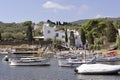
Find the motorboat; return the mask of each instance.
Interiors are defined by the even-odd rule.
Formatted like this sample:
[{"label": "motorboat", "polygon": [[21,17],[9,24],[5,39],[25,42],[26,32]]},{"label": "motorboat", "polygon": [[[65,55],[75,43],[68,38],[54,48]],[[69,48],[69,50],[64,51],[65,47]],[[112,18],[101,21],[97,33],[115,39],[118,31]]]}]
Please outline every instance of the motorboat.
[{"label": "motorboat", "polygon": [[80,65],[85,63],[86,62],[78,61],[71,62],[67,61],[63,61],[59,60],[58,63],[59,66],[62,67],[76,67]]},{"label": "motorboat", "polygon": [[10,59],[19,60],[23,58],[30,58],[34,56],[18,56],[11,54],[13,55],[5,55],[2,59],[2,61],[6,62],[10,62],[12,60]]},{"label": "motorboat", "polygon": [[96,62],[116,62],[120,61],[120,58],[119,58],[115,56],[111,57],[108,57],[96,58]]},{"label": "motorboat", "polygon": [[[78,53],[73,53],[75,54],[72,53],[65,55],[61,58],[58,58],[58,65],[62,67],[77,67],[82,64],[88,64],[95,63],[96,57],[91,57],[89,54],[89,56],[84,53],[80,52]],[[67,55],[67,59],[66,57]],[[64,57],[65,57],[65,58],[64,59]]]},{"label": "motorboat", "polygon": [[80,60],[78,59],[74,59],[68,58],[70,59],[62,60],[58,60],[58,65],[62,67],[77,67],[83,64],[91,64],[95,63],[95,58],[89,59],[84,59]]},{"label": "motorboat", "polygon": [[0,54],[5,54],[6,55],[10,53],[7,51],[0,51]]},{"label": "motorboat", "polygon": [[75,58],[83,56],[84,53],[81,52],[77,53],[69,51],[70,52],[56,52],[56,58],[59,59],[67,59],[71,58],[72,59],[77,59]]},{"label": "motorboat", "polygon": [[14,59],[14,58],[10,60],[10,65],[15,66],[41,66],[39,65],[43,66],[50,65],[50,60],[45,58],[37,57],[26,57],[24,58]]},{"label": "motorboat", "polygon": [[102,55],[102,53],[96,53],[92,54],[96,57],[96,62],[119,62],[120,60],[119,56],[115,55],[118,53],[114,51],[107,53],[107,55]]},{"label": "motorboat", "polygon": [[120,70],[120,65],[116,65],[104,64],[83,64],[78,67],[76,67],[74,71],[77,73],[82,74],[91,74],[89,75],[96,74],[94,75],[99,74],[107,74],[105,75],[112,74],[118,74]]}]

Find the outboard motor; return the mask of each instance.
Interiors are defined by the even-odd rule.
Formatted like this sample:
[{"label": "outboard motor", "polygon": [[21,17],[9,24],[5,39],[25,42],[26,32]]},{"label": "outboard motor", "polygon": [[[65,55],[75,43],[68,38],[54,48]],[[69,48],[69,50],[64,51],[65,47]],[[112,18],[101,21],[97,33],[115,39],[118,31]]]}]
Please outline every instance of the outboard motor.
[{"label": "outboard motor", "polygon": [[74,71],[77,73],[78,73],[78,71],[75,67]]},{"label": "outboard motor", "polygon": [[8,55],[7,55],[1,60],[4,61],[9,61]]}]

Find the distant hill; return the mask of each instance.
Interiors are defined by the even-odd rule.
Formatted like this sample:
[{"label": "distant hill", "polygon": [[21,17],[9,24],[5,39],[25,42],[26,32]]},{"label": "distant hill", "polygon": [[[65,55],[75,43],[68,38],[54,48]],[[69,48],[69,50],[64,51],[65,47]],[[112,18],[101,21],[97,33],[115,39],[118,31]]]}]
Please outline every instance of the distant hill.
[{"label": "distant hill", "polygon": [[120,20],[120,17],[116,18],[107,18],[110,20],[117,21],[115,20]]},{"label": "distant hill", "polygon": [[[91,19],[81,19],[83,20],[78,20],[70,23],[75,24],[81,25],[90,20]],[[116,18],[113,18],[107,17],[108,20],[114,20],[112,21],[120,20],[120,17]],[[94,19],[98,19],[100,18],[96,18]]]},{"label": "distant hill", "polygon": [[76,24],[81,25],[89,20],[90,19],[82,19],[84,20],[80,20],[72,22],[72,24]]}]

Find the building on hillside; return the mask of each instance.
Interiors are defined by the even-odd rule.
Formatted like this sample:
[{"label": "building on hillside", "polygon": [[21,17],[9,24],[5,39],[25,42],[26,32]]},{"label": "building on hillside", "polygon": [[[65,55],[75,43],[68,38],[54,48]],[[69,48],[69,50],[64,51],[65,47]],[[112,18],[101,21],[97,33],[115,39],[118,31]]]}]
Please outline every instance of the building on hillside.
[{"label": "building on hillside", "polygon": [[[57,38],[56,39],[66,42],[65,41],[65,31],[63,30],[57,30],[56,27],[50,27],[49,24],[45,23],[43,26],[43,32],[44,40],[51,39]],[[73,31],[74,32],[75,42],[75,46],[77,47],[81,47],[82,46],[82,42],[79,34],[78,31],[72,30],[67,30],[68,40],[68,47],[70,43],[69,36],[70,38],[70,32]]]},{"label": "building on hillside", "polygon": [[118,29],[118,33],[120,37],[120,29]]},{"label": "building on hillside", "polygon": [[40,26],[37,24],[34,25],[34,30],[37,30]]}]

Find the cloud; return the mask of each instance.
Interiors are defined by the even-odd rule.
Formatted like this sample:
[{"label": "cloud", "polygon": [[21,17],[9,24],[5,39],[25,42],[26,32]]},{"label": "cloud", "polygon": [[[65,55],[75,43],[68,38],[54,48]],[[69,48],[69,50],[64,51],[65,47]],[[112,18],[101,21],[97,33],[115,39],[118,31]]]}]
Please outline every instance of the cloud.
[{"label": "cloud", "polygon": [[89,10],[89,7],[86,5],[81,5],[80,8],[81,11],[85,11]]},{"label": "cloud", "polygon": [[97,18],[102,18],[111,17],[113,16],[105,16],[98,14],[94,17]]},{"label": "cloud", "polygon": [[50,1],[48,1],[42,5],[42,7],[48,9],[61,10],[69,10],[75,6],[64,6],[57,3]]},{"label": "cloud", "polygon": [[102,16],[103,15],[97,14],[95,18],[101,18]]},{"label": "cloud", "polygon": [[90,8],[88,5],[82,4],[83,5],[79,6],[78,10],[78,14],[83,14],[83,13],[88,11]]}]

